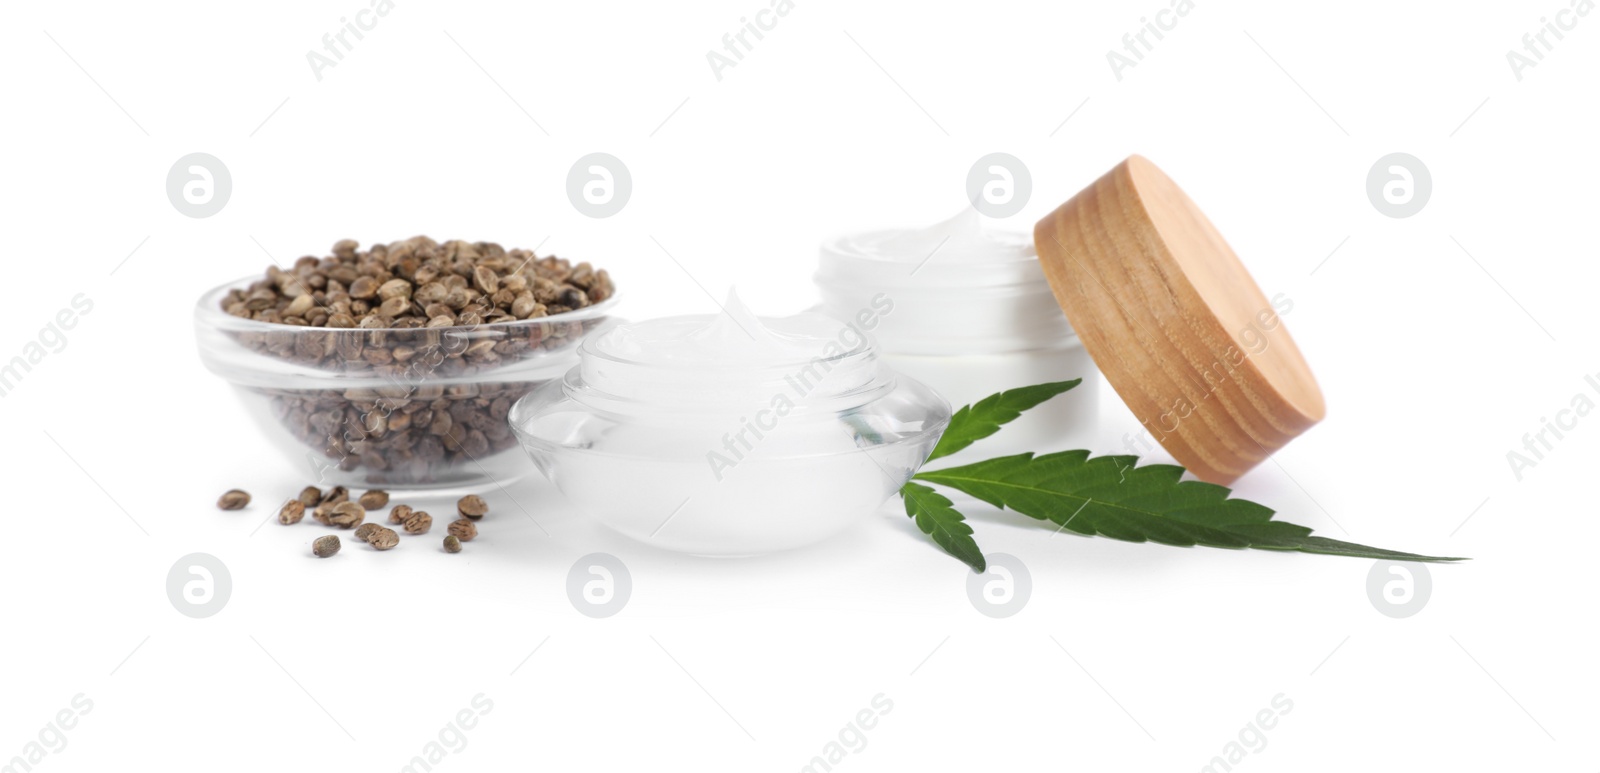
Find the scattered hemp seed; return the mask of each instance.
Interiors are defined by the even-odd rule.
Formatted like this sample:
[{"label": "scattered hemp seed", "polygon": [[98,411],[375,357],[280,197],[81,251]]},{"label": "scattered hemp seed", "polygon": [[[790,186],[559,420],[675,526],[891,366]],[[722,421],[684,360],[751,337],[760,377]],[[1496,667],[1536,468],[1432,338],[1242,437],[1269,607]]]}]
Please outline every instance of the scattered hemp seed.
[{"label": "scattered hemp seed", "polygon": [[412,508],[403,504],[398,504],[391,511],[388,520],[390,524],[402,524],[413,512]]},{"label": "scattered hemp seed", "polygon": [[424,511],[415,511],[406,518],[403,523],[404,530],[409,534],[422,534],[428,532],[431,528],[433,521],[431,515]]},{"label": "scattered hemp seed", "polygon": [[321,503],[322,495],[321,490],[314,486],[306,486],[298,496],[298,500],[303,504],[305,508],[314,508]]},{"label": "scattered hemp seed", "polygon": [[463,542],[470,541],[477,536],[477,528],[473,521],[466,519],[460,519],[449,524],[447,528],[449,534],[454,537]]},{"label": "scattered hemp seed", "polygon": [[291,499],[284,504],[278,515],[278,519],[281,524],[288,525],[299,523],[303,518],[305,514],[305,504],[298,499]]},{"label": "scattered hemp seed", "polygon": [[390,528],[380,527],[370,535],[367,541],[371,546],[380,551],[385,551],[394,547],[398,544],[399,540],[398,534]]},{"label": "scattered hemp seed", "polygon": [[376,531],[383,528],[381,525],[375,522],[366,522],[356,528],[354,532],[354,537],[361,542],[368,542],[372,534]]},{"label": "scattered hemp seed", "polygon": [[454,554],[461,552],[462,548],[461,542],[458,537],[452,534],[445,537],[443,541],[443,548],[445,552]]},{"label": "scattered hemp seed", "polygon": [[480,519],[488,512],[488,505],[479,495],[468,495],[461,498],[458,502],[458,512],[461,516],[475,520]]},{"label": "scattered hemp seed", "polygon": [[327,535],[316,539],[313,544],[313,555],[320,558],[327,558],[337,553],[341,546],[339,538],[333,535]]},{"label": "scattered hemp seed", "polygon": [[325,504],[336,505],[349,500],[349,493],[347,488],[343,486],[335,486],[323,494],[319,504]]},{"label": "scattered hemp seed", "polygon": [[389,494],[381,490],[369,490],[361,495],[358,501],[366,510],[378,510],[386,506],[389,500]]},{"label": "scattered hemp seed", "polygon": [[312,513],[313,519],[325,526],[332,526],[331,516],[333,510],[337,505],[330,503],[323,503],[315,507]]},{"label": "scattered hemp seed", "polygon": [[223,494],[217,501],[217,507],[222,510],[229,511],[242,509],[249,504],[251,497],[247,492],[239,489],[231,489]]},{"label": "scattered hemp seed", "polygon": [[365,519],[366,512],[359,503],[346,501],[334,506],[330,518],[331,524],[346,529],[360,525]]}]

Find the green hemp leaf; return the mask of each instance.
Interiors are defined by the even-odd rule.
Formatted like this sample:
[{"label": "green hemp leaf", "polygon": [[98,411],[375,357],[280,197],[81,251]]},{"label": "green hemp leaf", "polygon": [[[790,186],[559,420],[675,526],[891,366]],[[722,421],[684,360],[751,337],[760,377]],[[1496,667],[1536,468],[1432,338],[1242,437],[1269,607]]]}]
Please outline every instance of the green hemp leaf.
[{"label": "green hemp leaf", "polygon": [[917,527],[948,553],[969,565],[975,572],[982,573],[986,568],[985,558],[972,536],[973,530],[965,521],[964,516],[953,508],[952,503],[948,498],[929,487],[909,481],[901,490],[907,515],[914,519]]},{"label": "green hemp leaf", "polygon": [[1079,385],[1081,378],[1067,381],[1048,383],[1014,389],[995,394],[956,411],[948,427],[937,443],[928,461],[950,455],[998,432],[1001,426],[1014,420],[1024,412]]},{"label": "green hemp leaf", "polygon": [[[1029,453],[996,458],[956,467],[918,472],[912,480],[947,486],[988,503],[1057,525],[1057,529],[1133,542],[1243,549],[1250,548],[1405,561],[1434,562],[1463,560],[1382,549],[1315,536],[1310,528],[1274,519],[1274,510],[1247,500],[1232,498],[1230,488],[1182,478],[1184,468],[1161,463],[1137,467],[1138,457],[1123,455],[1091,457],[1089,451],[1073,450],[1039,456]],[[929,460],[952,454],[996,432],[1023,412],[1079,384],[1077,380],[1012,389],[958,410]],[[949,499],[927,486],[909,481],[901,491],[907,515],[943,549],[981,574],[986,565],[969,524]]]}]

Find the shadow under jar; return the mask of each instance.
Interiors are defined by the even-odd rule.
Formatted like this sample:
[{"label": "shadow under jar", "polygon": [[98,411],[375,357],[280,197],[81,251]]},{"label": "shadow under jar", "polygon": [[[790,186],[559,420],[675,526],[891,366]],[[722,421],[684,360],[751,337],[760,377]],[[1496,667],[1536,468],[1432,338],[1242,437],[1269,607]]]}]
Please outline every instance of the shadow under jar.
[{"label": "shadow under jar", "polygon": [[544,317],[462,326],[363,329],[292,326],[229,315],[220,307],[231,291],[249,286],[253,278],[218,287],[201,297],[194,312],[201,359],[208,369],[234,385],[247,410],[271,442],[297,464],[306,464],[320,483],[405,490],[470,488],[488,482],[505,484],[527,473],[526,462],[505,452],[518,444],[506,421],[511,405],[532,389],[565,373],[576,361],[575,347],[586,335],[607,324],[617,299],[613,296],[589,306]]}]

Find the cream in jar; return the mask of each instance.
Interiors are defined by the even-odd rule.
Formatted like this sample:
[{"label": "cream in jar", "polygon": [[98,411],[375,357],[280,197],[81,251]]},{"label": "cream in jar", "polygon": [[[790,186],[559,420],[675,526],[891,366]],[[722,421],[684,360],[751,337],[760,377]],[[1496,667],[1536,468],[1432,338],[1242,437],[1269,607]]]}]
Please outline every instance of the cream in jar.
[{"label": "cream in jar", "polygon": [[892,313],[884,314],[873,333],[888,364],[934,388],[956,406],[967,405],[999,391],[1045,382],[1084,379],[1078,387],[1024,414],[996,435],[974,446],[974,452],[996,455],[1087,447],[1093,441],[1099,374],[1067,320],[1045,278],[1030,235],[990,228],[976,210],[969,206],[949,219],[926,228],[876,231],[840,237],[823,244],[815,280],[821,292],[823,313],[846,320],[879,297],[892,304]]},{"label": "cream in jar", "polygon": [[628,536],[665,548],[706,555],[747,555],[795,547],[830,536],[880,507],[919,468],[950,419],[950,406],[930,389],[889,369],[865,330],[878,324],[869,298],[867,312],[844,323],[813,312],[779,319],[756,317],[730,293],[723,313],[658,319],[621,326],[586,340],[579,348],[580,363],[561,380],[539,388],[513,407],[510,423],[539,468],[584,512]]}]

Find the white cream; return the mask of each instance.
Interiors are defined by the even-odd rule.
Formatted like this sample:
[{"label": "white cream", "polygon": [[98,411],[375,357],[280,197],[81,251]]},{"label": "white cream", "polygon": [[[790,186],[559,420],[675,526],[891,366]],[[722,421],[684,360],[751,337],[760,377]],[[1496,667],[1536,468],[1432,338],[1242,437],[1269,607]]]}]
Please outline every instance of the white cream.
[{"label": "white cream", "polygon": [[731,292],[722,313],[651,320],[619,327],[585,341],[579,349],[580,363],[560,383],[545,386],[518,403],[511,415],[512,426],[541,469],[572,500],[613,528],[652,544],[696,553],[735,555],[782,549],[818,540],[849,525],[890,497],[924,460],[950,416],[948,404],[926,387],[890,372],[861,328],[812,313],[777,319],[756,317]]},{"label": "white cream", "polygon": [[936,265],[955,264],[1034,262],[1037,258],[1032,239],[1022,234],[989,228],[975,208],[966,207],[952,217],[928,227],[902,230],[880,231],[842,238],[833,245],[835,249],[862,257],[901,263]]},{"label": "white cream", "polygon": [[1043,382],[1083,378],[1082,386],[1032,411],[980,445],[982,453],[995,454],[1086,447],[1095,427],[1098,371],[1082,347],[1048,285],[1030,235],[994,228],[974,209],[969,206],[952,217],[927,227],[876,231],[837,238],[823,243],[815,280],[821,292],[823,313],[847,319],[872,298],[881,294],[894,305],[875,333],[886,363],[936,389],[957,407],[1000,391]]},{"label": "white cream", "polygon": [[738,297],[736,291],[730,291],[719,314],[664,318],[620,326],[596,338],[591,346],[594,353],[644,363],[667,363],[709,365],[732,362],[743,368],[757,368],[816,357],[832,339],[832,331],[839,325],[817,315],[806,315],[788,320],[763,320],[752,313]]},{"label": "white cream", "polygon": [[731,290],[720,314],[673,317],[620,326],[585,342],[580,371],[586,388],[600,396],[634,401],[638,410],[662,413],[735,414],[772,407],[774,403],[789,403],[786,412],[817,407],[836,408],[840,399],[862,401],[873,388],[884,388],[879,360],[860,329],[812,312],[774,320],[755,316]]}]

